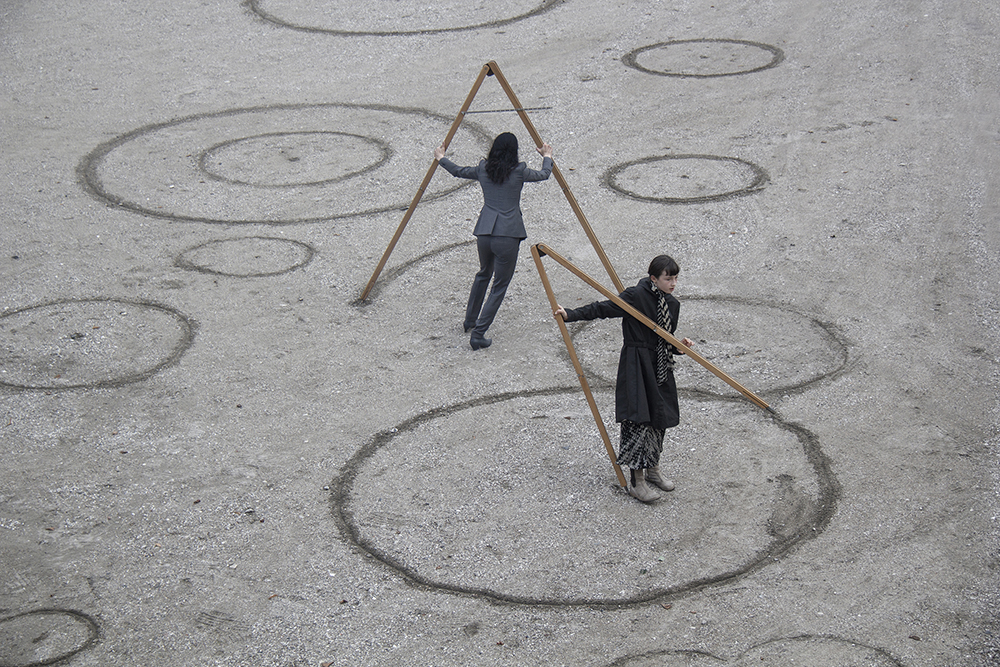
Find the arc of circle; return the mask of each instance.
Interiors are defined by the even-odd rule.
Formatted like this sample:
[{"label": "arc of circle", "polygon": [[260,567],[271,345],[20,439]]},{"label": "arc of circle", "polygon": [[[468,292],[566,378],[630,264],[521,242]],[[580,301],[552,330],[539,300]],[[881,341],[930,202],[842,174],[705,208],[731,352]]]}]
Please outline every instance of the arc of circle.
[{"label": "arc of circle", "polygon": [[744,656],[752,651],[758,649],[763,648],[769,645],[784,642],[802,642],[820,640],[842,643],[858,648],[871,651],[888,660],[897,667],[904,667],[904,664],[887,650],[859,641],[843,638],[835,635],[823,634],[814,635],[810,634],[795,635],[795,636],[776,638],[764,641],[749,648],[740,655]]},{"label": "arc of circle", "polygon": [[[105,158],[115,149],[140,136],[186,123],[212,118],[224,118],[246,113],[261,113],[271,111],[291,111],[330,107],[422,115],[448,123],[452,119],[420,108],[372,104],[335,103],[308,104],[304,103],[237,108],[216,112],[206,112],[140,127],[101,143],[83,158],[77,167],[77,177],[84,191],[112,206],[150,217],[185,222],[197,222],[211,224],[254,224],[274,226],[297,224],[308,224],[375,215],[395,210],[406,210],[406,205],[402,203],[346,213],[304,218],[269,220],[234,220],[177,214],[146,208],[139,204],[115,195],[106,189],[97,173]],[[426,195],[428,200],[440,199],[461,189],[475,186],[474,180],[445,189],[437,194]],[[490,139],[488,133],[470,120],[462,125],[486,144]]]},{"label": "arc of circle", "polygon": [[[802,642],[819,640],[832,641],[871,651],[891,662],[896,667],[905,667],[905,665],[887,650],[861,642],[833,635],[823,634],[818,635],[803,634],[794,636],[773,638],[751,646],[736,657],[737,660],[748,655],[753,651],[774,644],[785,642]],[[686,649],[662,649],[634,655],[624,656],[608,664],[607,667],[626,667],[634,661],[673,655],[685,656],[694,655],[711,659],[723,664],[730,662],[708,652]]]},{"label": "arc of circle", "polygon": [[[767,44],[745,40],[727,39],[699,38],[686,40],[675,40],[657,43],[636,49],[622,57],[621,62],[629,67],[648,74],[679,78],[711,78],[749,74],[772,68],[784,61],[784,53],[780,48]],[[690,43],[726,43],[759,48],[772,53],[772,59],[766,64],[746,70],[708,74],[667,72],[649,69],[638,63],[638,56],[647,51],[661,47]]]},{"label": "arc of circle", "polygon": [[413,267],[436,256],[461,247],[476,245],[475,239],[450,243],[408,260],[381,274],[383,279],[380,283],[375,284],[366,298],[357,298],[350,302],[350,306],[361,307],[370,305],[372,296],[378,296],[382,290],[381,285],[387,285]]},{"label": "arc of circle", "polygon": [[[835,343],[839,352],[839,362],[836,367],[820,375],[796,383],[756,392],[764,396],[778,396],[805,390],[817,383],[830,380],[840,376],[847,370],[850,360],[849,349],[851,345],[835,325],[819,320],[788,306],[734,296],[698,295],[685,295],[682,301],[704,301],[734,303],[746,306],[776,309],[802,318],[819,328],[828,341]],[[722,400],[738,400],[737,397],[702,389],[689,389],[681,390],[691,395]],[[594,322],[581,322],[572,334],[574,340]],[[581,362],[588,374],[597,376],[592,367],[585,365]]]},{"label": "arc of circle", "polygon": [[[801,391],[808,388],[817,383],[839,377],[847,370],[850,360],[849,351],[851,344],[834,324],[817,319],[788,306],[738,297],[728,296],[704,296],[692,295],[684,298],[691,301],[708,300],[735,303],[752,306],[773,308],[802,317],[820,329],[829,340],[836,344],[839,349],[839,364],[831,370],[819,376],[786,386],[776,388],[763,392],[767,395],[778,395]],[[722,394],[718,398],[725,398]]]},{"label": "arc of circle", "polygon": [[361,37],[426,35],[500,27],[545,13],[557,5],[562,4],[566,0],[545,0],[536,8],[526,13],[505,19],[485,22],[468,26],[459,26],[447,28],[442,28],[392,31],[355,31],[339,30],[295,24],[284,20],[264,10],[261,6],[261,0],[249,0],[248,5],[251,11],[263,19],[278,26],[299,31],[350,37]]},{"label": "arc of circle", "polygon": [[123,299],[95,298],[83,298],[52,301],[21,308],[0,314],[0,320],[31,310],[76,303],[118,303],[160,311],[173,317],[181,326],[181,341],[167,357],[153,367],[114,379],[95,382],[63,385],[22,385],[0,381],[0,386],[27,391],[60,391],[118,387],[148,379],[163,369],[177,362],[193,343],[196,325],[189,317],[170,307],[151,302]]},{"label": "arc of circle", "polygon": [[99,639],[100,634],[98,625],[90,616],[79,611],[54,608],[41,608],[1,618],[0,623],[28,616],[56,614],[70,616],[81,622],[87,629],[87,638],[77,647],[51,658],[22,664],[17,667],[39,667],[56,663],[66,659],[89,647]]},{"label": "arc of circle", "polygon": [[[219,239],[208,241],[190,248],[181,253],[174,261],[174,265],[179,268],[208,274],[240,278],[270,277],[284,274],[305,266],[312,260],[315,254],[315,250],[311,245],[297,240],[273,237],[249,236],[230,239]],[[247,239],[254,239],[266,241],[276,241],[296,245],[305,250],[305,259],[287,268],[281,270],[268,272],[240,274],[235,274],[218,271],[199,265],[184,259],[185,254],[213,245]]]},{"label": "arc of circle", "polygon": [[[371,137],[346,132],[314,130],[310,131],[278,132],[266,133],[233,139],[211,146],[200,154],[197,161],[199,169],[212,179],[233,184],[269,188],[294,187],[304,187],[328,184],[343,181],[371,171],[385,164],[392,157],[392,150],[388,143]],[[280,137],[311,134],[320,135],[338,135],[356,138],[374,145],[379,149],[381,155],[377,161],[359,170],[354,171],[335,178],[316,181],[275,184],[258,183],[226,178],[215,173],[209,168],[208,161],[212,152],[252,139],[271,137]]]},{"label": "arc of circle", "polygon": [[678,599],[705,589],[728,585],[757,571],[791,552],[798,545],[821,534],[832,520],[842,489],[833,471],[831,461],[822,450],[817,436],[800,424],[785,421],[773,414],[774,423],[795,435],[801,446],[806,459],[816,473],[819,494],[814,513],[787,537],[778,537],[743,564],[725,572],[696,579],[629,598],[601,598],[570,600],[556,600],[501,593],[488,588],[476,588],[434,581],[386,553],[360,535],[346,507],[354,480],[367,459],[400,434],[412,431],[429,421],[468,409],[516,399],[577,393],[578,387],[553,387],[524,391],[515,391],[485,396],[439,408],[414,416],[392,428],[377,433],[361,446],[342,468],[340,475],[331,481],[331,509],[342,537],[383,565],[395,571],[413,585],[454,594],[483,598],[495,603],[559,608],[564,607],[621,608],[645,604],[655,601]]},{"label": "arc of circle", "polygon": [[[678,154],[676,155],[653,156],[627,162],[616,165],[607,170],[602,178],[603,184],[610,189],[629,198],[655,203],[674,204],[704,203],[748,195],[760,191],[770,179],[765,169],[754,163],[735,157],[698,154]],[[752,182],[742,188],[714,194],[690,197],[653,197],[633,192],[617,184],[616,179],[620,173],[631,167],[656,162],[682,159],[701,159],[722,162],[730,162],[739,164],[750,168],[753,174]]]}]

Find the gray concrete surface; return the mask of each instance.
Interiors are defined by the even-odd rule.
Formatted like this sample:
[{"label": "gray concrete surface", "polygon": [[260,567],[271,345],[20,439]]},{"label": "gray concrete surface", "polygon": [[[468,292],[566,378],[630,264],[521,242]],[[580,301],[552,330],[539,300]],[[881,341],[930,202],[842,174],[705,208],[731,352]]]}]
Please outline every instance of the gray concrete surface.
[{"label": "gray concrete surface", "polygon": [[[155,3],[41,1],[0,3],[3,181],[0,317],[0,665],[821,665],[984,666],[998,663],[998,247],[998,17],[987,2],[689,2],[329,3],[274,0]],[[681,335],[776,408],[774,417],[756,408],[688,359],[680,367],[682,425],[670,433],[664,461],[678,488],[653,506],[638,504],[618,487],[545,297],[528,245],[543,241],[604,281],[604,270],[554,180],[526,188],[524,205],[530,236],[488,350],[471,352],[459,324],[475,261],[470,231],[480,194],[438,172],[367,303],[356,301],[481,67],[495,59],[526,107],[552,107],[531,115],[623,281],[638,280],[651,255],[667,251],[680,261]],[[573,336],[612,436],[617,324],[573,325]],[[448,154],[474,163],[498,131],[515,130],[528,162],[538,164],[523,127],[511,113],[470,114]],[[559,302],[575,306],[597,294],[546,259]],[[472,109],[509,108],[498,84],[487,78]]]}]

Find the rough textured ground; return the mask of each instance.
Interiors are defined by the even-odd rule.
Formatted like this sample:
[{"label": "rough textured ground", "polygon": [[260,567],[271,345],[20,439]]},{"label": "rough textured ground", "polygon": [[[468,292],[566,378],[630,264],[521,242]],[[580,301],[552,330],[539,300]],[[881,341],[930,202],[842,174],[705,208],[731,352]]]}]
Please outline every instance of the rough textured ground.
[{"label": "rough textured ground", "polygon": [[[0,173],[6,194],[0,217],[0,405],[0,665],[629,665],[987,666],[1000,663],[998,360],[1000,20],[986,2],[533,2],[225,2],[124,3],[39,0],[0,3]],[[653,506],[640,505],[620,490],[548,304],[529,246],[542,241],[608,285],[610,280],[555,180],[524,189],[529,238],[488,350],[472,352],[459,324],[476,261],[470,233],[481,195],[439,171],[367,301],[357,300],[484,63],[498,62],[532,118],[620,277],[632,285],[655,253],[670,252],[681,264],[681,336],[775,407],[775,416],[757,409],[689,359],[680,361],[682,425],[669,433],[664,461],[678,488]],[[620,336],[616,321],[571,325],[572,337],[613,441],[613,382]],[[526,161],[538,165],[527,131],[513,113],[469,114],[448,151],[458,163],[475,163],[498,131],[516,131]],[[573,307],[598,295],[548,258],[544,264],[560,302]],[[487,77],[471,110],[510,109],[499,85]]]}]

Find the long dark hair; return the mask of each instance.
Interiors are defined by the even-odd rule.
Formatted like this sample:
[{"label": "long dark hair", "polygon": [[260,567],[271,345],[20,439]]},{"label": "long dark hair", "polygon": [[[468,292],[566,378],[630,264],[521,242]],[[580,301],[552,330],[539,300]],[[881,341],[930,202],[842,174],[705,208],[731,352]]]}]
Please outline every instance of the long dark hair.
[{"label": "long dark hair", "polygon": [[495,138],[486,161],[485,169],[490,180],[498,184],[503,183],[518,163],[518,143],[515,135],[505,131]]}]

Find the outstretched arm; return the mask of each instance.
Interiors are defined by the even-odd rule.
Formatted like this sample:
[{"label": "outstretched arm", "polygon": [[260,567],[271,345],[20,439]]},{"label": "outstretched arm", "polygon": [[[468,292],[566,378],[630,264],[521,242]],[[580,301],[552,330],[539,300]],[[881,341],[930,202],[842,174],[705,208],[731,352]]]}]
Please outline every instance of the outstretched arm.
[{"label": "outstretched arm", "polygon": [[445,148],[443,145],[434,149],[434,155],[435,159],[443,168],[454,176],[465,179],[476,180],[478,176],[476,167],[461,167],[445,157]]},{"label": "outstretched arm", "polygon": [[596,301],[578,308],[568,310],[560,306],[554,311],[554,316],[561,317],[564,321],[569,322],[609,318],[620,318],[626,315],[625,311],[610,301]]}]

